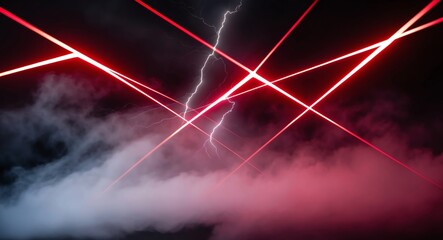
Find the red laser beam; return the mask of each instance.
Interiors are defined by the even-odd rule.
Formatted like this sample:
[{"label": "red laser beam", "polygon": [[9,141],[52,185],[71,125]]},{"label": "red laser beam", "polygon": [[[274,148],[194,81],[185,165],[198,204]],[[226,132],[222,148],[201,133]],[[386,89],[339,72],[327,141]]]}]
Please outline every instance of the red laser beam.
[{"label": "red laser beam", "polygon": [[[362,62],[358,65],[335,85],[331,88],[321,97],[317,100],[315,104],[319,102],[333,91],[368,62],[389,45],[403,32],[408,28],[423,15],[435,6],[440,1],[438,0],[432,1],[421,11],[408,22],[391,37],[380,46]],[[287,93],[259,75],[254,71],[252,71],[235,60],[232,62],[250,73],[248,76],[253,77],[265,84],[273,88],[294,101],[307,108],[307,111],[311,110],[313,112],[337,126],[340,126],[341,129],[346,129],[348,133],[352,133],[352,132],[311,108],[291,95]],[[222,56],[226,57],[225,53],[215,48],[194,34],[159,12],[154,9],[140,0],[135,0],[135,1],[166,21],[184,32],[206,46],[217,51]],[[413,173],[430,183],[443,189],[441,186],[425,176],[418,174],[414,169]],[[236,90],[250,79],[246,77],[230,90]],[[220,102],[220,98],[215,101],[206,107],[204,111],[212,106],[214,106]],[[228,55],[226,59],[230,60],[232,59]],[[382,151],[378,148],[373,148],[377,151]],[[395,159],[391,155],[388,159]],[[362,143],[368,143],[365,139]],[[375,145],[369,144],[367,145],[372,147]],[[389,154],[383,152],[384,156]],[[356,139],[362,139],[360,136]],[[397,163],[401,161],[396,160]],[[405,165],[403,162],[401,166]],[[356,134],[350,134],[356,136]],[[405,169],[411,169],[410,167]],[[226,97],[230,97],[228,96],[224,95]]]},{"label": "red laser beam", "polygon": [[[27,22],[3,8],[0,6],[0,12],[15,21],[44,37],[54,43],[67,50],[72,52],[72,54],[81,59],[104,71],[118,80],[119,80],[138,92],[147,97],[161,106],[175,115],[181,118],[185,121],[187,121],[186,119],[182,118],[182,116],[171,109],[167,106],[143,91],[130,83],[124,80],[120,75],[124,76],[124,75],[105,66],[99,63],[67,45],[55,38],[44,32]],[[239,155],[222,143],[217,140],[218,143],[234,154],[242,159],[244,159]],[[208,134],[193,124],[190,124],[205,134],[209,136]],[[137,83],[151,90],[155,90],[140,83]],[[253,166],[257,171],[261,172],[257,167]],[[154,92],[166,96],[157,91]],[[131,79],[132,82],[138,82],[132,79]],[[124,77],[129,79],[129,77]]]},{"label": "red laser beam", "polygon": [[77,57],[75,53],[71,53],[69,54],[68,54],[53,58],[42,61],[28,65],[10,70],[0,73],[0,77],[2,77],[13,74],[17,73],[31,69],[39,67],[48,65],[50,64],[59,62],[75,58]]},{"label": "red laser beam", "polygon": [[[322,63],[313,66],[288,75],[275,80],[271,81],[272,83],[276,83],[296,76],[305,73],[319,68],[345,59],[354,56],[368,51],[376,48],[382,45],[386,40],[352,52]],[[443,22],[443,17],[407,31],[399,35],[397,39],[404,37]],[[228,98],[231,99],[237,97],[246,93],[251,92],[257,90],[266,86],[266,84],[262,84],[262,85],[255,87],[233,95]]]},{"label": "red laser beam", "polygon": [[[234,92],[246,83],[255,76],[258,75],[254,72],[258,70],[258,68],[254,71],[252,71],[210,44],[206,42],[194,34],[154,9],[148,5],[141,1],[135,0],[140,4],[149,10],[162,18],[166,21],[183,31],[195,39],[224,57],[240,66],[244,69],[250,73],[240,81],[219,98],[210,104],[199,113],[180,127],[174,132],[166,138],[155,147],[132,165],[121,175],[103,190],[105,192],[107,191],[124,178],[134,169],[153,153],[177,134],[187,126],[197,119],[205,113],[221,102],[225,100]],[[289,34],[287,32],[283,37],[284,40]],[[283,41],[279,41],[276,45],[280,45]],[[296,29],[291,27],[291,28],[288,32]],[[297,22],[293,25],[298,25],[298,20]],[[267,54],[267,59],[271,54]],[[273,51],[277,48],[274,47],[272,51]]]},{"label": "red laser beam", "polygon": [[283,42],[290,34],[301,22],[307,15],[318,2],[318,0],[315,0],[301,16],[291,27],[286,33],[279,41],[271,50],[260,63],[256,68],[254,71],[255,72],[259,71],[258,70],[268,59]]},{"label": "red laser beam", "polygon": [[271,83],[266,83],[266,79],[262,81],[268,86],[273,88],[289,98],[307,108],[307,109],[298,116],[263,145],[257,150],[241,164],[220,181],[219,185],[223,184],[226,180],[236,172],[247,162],[248,162],[264,148],[296,121],[299,119],[310,110],[339,128],[377,151],[424,180],[442,190],[443,190],[443,186],[433,180],[388,154],[379,148],[337,123],[312,108],[357,72],[391,44],[408,28],[420,18],[434,7],[439,1],[437,0],[430,3],[403,26],[387,40],[382,43],[378,48],[354,68],[332,87],[319,98],[310,106],[303,104],[297,99]]}]

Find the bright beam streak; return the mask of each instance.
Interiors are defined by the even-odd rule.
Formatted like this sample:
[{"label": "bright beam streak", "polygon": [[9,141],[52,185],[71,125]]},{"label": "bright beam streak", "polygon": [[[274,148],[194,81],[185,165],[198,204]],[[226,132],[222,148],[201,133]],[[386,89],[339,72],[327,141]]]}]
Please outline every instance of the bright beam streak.
[{"label": "bright beam streak", "polygon": [[188,112],[189,106],[190,103],[195,94],[197,94],[198,91],[201,85],[203,84],[204,80],[204,72],[206,68],[207,64],[211,58],[215,57],[216,49],[219,44],[220,40],[221,33],[225,25],[227,18],[228,14],[230,15],[238,12],[239,9],[242,5],[242,4],[241,0],[239,4],[233,11],[229,11],[229,10],[224,13],[222,22],[219,29],[218,30],[216,35],[217,35],[216,41],[213,47],[212,48],[211,52],[206,58],[200,70],[200,78],[198,83],[191,94],[187,100],[185,104],[185,110],[182,117],[186,118],[186,113]]},{"label": "bright beam streak", "polygon": [[10,70],[0,73],[0,77],[2,77],[20,72],[31,69],[47,65],[54,63],[63,61],[75,58],[77,57],[75,53],[72,53],[49,59],[35,63],[21,67]]},{"label": "bright beam streak", "polygon": [[227,179],[240,169],[246,162],[248,162],[266,146],[287,129],[291,125],[310,110],[331,123],[377,151],[387,157],[394,162],[405,168],[414,174],[431,184],[442,190],[443,190],[443,186],[397,159],[393,157],[374,145],[360,137],[356,134],[340,125],[317,111],[312,108],[321,101],[328,95],[342,84],[363,67],[392,43],[408,28],[436,5],[440,0],[435,0],[430,3],[403,26],[372,53],[367,57],[347,74],[338,82],[325,93],[310,106],[306,105],[280,88],[259,76],[256,78],[268,86],[276,90],[294,101],[307,108],[307,109],[298,116],[257,150],[241,164],[220,181],[219,186],[224,183]]},{"label": "bright beam streak", "polygon": [[[174,111],[167,106],[143,91],[122,78],[118,75],[123,75],[111,69],[99,63],[76,50],[53,37],[34,26],[15,15],[0,6],[0,13],[1,13],[15,21],[45,38],[54,43],[67,50],[72,52],[75,56],[81,59],[102,70],[130,87],[158,104],[175,115],[181,118],[186,122],[186,126],[190,124],[197,129],[207,135],[209,135],[195,125],[190,123],[179,114]],[[238,156],[242,159],[243,158],[225,145],[218,141],[216,141],[228,150]],[[140,83],[137,84],[142,85],[146,88],[150,88]],[[252,167],[261,172],[257,167],[254,166]],[[198,116],[200,116],[204,113],[199,113]],[[130,79],[134,82],[137,81]],[[157,92],[155,93],[162,94]]]}]

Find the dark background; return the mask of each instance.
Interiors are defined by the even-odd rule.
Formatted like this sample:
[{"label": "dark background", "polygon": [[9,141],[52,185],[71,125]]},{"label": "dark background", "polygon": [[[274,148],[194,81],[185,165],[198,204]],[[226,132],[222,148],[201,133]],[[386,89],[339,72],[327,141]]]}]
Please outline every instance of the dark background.
[{"label": "dark background", "polygon": [[[142,7],[133,1],[97,0],[62,1],[48,0],[29,1],[21,0],[3,0],[0,5],[8,10],[89,56],[125,74],[143,82],[183,102],[193,86],[204,58],[208,53],[208,49]],[[443,56],[443,25],[440,24],[396,41],[316,108],[337,121],[341,118],[340,113],[331,109],[334,104],[346,105],[357,102],[374,101],[381,96],[394,99],[406,99],[405,114],[395,120],[401,128],[418,123],[431,127],[425,136],[412,139],[415,145],[430,148],[437,154],[443,151],[441,140],[443,129],[434,123],[442,122]],[[274,79],[386,39],[426,5],[428,1],[320,1],[313,10],[259,71],[265,78]],[[230,18],[223,34],[219,48],[252,70],[311,3],[310,1],[259,1],[245,0],[240,12]],[[67,61],[9,76],[0,79],[0,110],[16,109],[29,104],[41,78],[48,73],[63,73],[95,79],[101,85],[104,79],[110,81],[107,86],[114,89],[113,96],[103,100],[100,115],[134,106],[149,105],[144,98],[135,95],[127,88],[80,60]],[[0,72],[67,53],[66,51],[3,16],[0,16]],[[215,41],[214,30],[203,23],[199,17],[209,24],[218,26],[222,14],[226,9],[235,7],[238,1],[176,1],[145,1],[152,6],[210,43]],[[313,102],[327,89],[367,56],[367,52],[278,84],[308,104]],[[287,121],[292,118],[293,113],[283,116],[273,114],[272,108],[296,109],[301,112],[299,107],[287,102],[275,92],[261,90],[240,98],[245,104],[238,107],[241,116],[246,119],[255,118],[260,123]],[[225,82],[212,83],[204,88],[206,94],[199,98],[195,106],[203,105],[236,83],[245,73],[235,65],[225,61],[228,74]],[[210,235],[211,227],[202,226],[192,230],[184,230],[176,234],[138,233],[128,236],[128,239],[144,239],[147,235],[157,239],[205,239]],[[433,224],[428,228],[421,229],[414,235],[404,235],[385,232],[369,234],[368,239],[418,238],[440,234]],[[9,185],[15,180],[7,176],[8,171],[16,165],[4,159],[0,159],[2,185]],[[440,4],[411,27],[418,26],[443,16],[443,6]],[[62,153],[54,152],[41,141],[42,146],[37,145],[36,151],[44,151],[42,163],[50,161]],[[242,127],[240,117],[235,125],[229,126],[235,131],[247,136],[252,130]],[[345,239],[344,232],[355,238],[352,230],[347,229],[330,235]],[[309,134],[309,120],[315,116],[308,116],[301,128]],[[39,163],[22,163],[25,168],[37,167]],[[214,76],[224,77],[220,69],[214,69]],[[0,149],[4,152],[6,139],[0,139]],[[359,133],[370,134],[370,129],[355,129]],[[268,104],[264,110],[262,104]]]}]

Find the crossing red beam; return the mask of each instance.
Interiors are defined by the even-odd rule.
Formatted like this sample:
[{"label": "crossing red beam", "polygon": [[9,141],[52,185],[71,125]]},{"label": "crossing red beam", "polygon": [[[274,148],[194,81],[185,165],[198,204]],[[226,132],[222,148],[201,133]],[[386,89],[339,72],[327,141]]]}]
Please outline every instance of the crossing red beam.
[{"label": "crossing red beam", "polygon": [[[348,133],[372,148],[386,156],[403,167],[407,166],[406,169],[433,185],[443,190],[442,186],[431,179],[416,171],[411,171],[412,168],[386,153],[377,147],[371,144],[351,131],[338,124],[315,110],[312,107],[305,104],[282,89],[276,86],[275,85],[243,65],[220,50],[214,47],[180,25],[140,0],[134,0],[147,9],[190,36],[209,48],[214,50],[219,54],[232,62],[249,73],[249,75],[243,79],[226,93],[224,95],[207,106],[202,112],[204,112],[211,108],[230,96],[236,90],[247,82],[252,78],[256,78],[258,80],[289,98],[295,102],[307,108],[303,115],[308,111],[311,111]],[[332,92],[336,89],[364,66],[388,46],[421,17],[435,6],[440,0],[433,0],[423,9],[403,26],[392,36],[384,42],[371,54],[353,69],[349,73],[333,86],[311,106],[314,106]],[[171,137],[174,135],[187,125],[184,125],[170,136]],[[194,118],[189,121],[193,122],[199,115],[197,114]],[[166,140],[166,141],[170,139],[169,136]]]}]

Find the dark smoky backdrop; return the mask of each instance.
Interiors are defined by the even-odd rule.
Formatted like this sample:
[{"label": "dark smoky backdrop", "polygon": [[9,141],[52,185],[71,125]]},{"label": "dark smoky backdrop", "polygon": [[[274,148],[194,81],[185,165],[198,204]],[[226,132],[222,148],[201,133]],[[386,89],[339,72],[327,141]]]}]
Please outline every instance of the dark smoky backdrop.
[{"label": "dark smoky backdrop", "polygon": [[[0,238],[11,239],[377,239],[442,239],[443,192],[314,114],[308,113],[282,134],[220,187],[215,186],[243,160],[217,143],[212,144],[207,136],[189,126],[151,156],[108,192],[101,194],[102,190],[141,157],[183,124],[182,120],[100,70],[79,59],[71,59],[0,78]],[[438,24],[397,40],[319,104],[317,110],[439,183],[443,185],[443,111],[442,25]],[[40,1],[3,0],[0,6],[101,63],[184,103],[193,91],[199,79],[204,61],[212,51],[133,1],[114,0]],[[265,78],[273,80],[387,39],[426,5],[429,1],[338,1],[320,0],[291,34],[257,72]],[[253,70],[312,3],[308,1],[261,1],[243,0],[238,12],[229,15],[220,36],[218,48]],[[265,87],[232,99],[236,105],[213,136],[245,159],[305,109],[272,89]],[[223,15],[240,4],[240,0],[184,0],[150,1],[145,2],[211,44],[215,44]],[[0,19],[0,72],[70,53],[2,15]],[[309,105],[369,55],[369,51],[280,82],[276,84]],[[189,106],[197,108],[214,101],[248,73],[217,54],[208,63],[204,73],[204,82]],[[224,102],[194,123],[209,133],[231,105]],[[413,25],[410,29],[443,17],[443,7],[440,3]],[[175,112],[182,113],[185,107],[152,93]],[[252,80],[237,92],[262,85]]]}]

